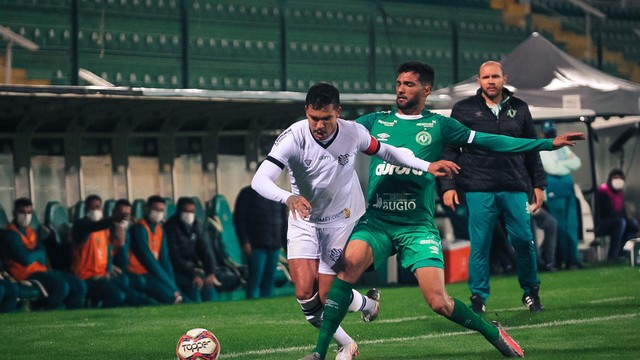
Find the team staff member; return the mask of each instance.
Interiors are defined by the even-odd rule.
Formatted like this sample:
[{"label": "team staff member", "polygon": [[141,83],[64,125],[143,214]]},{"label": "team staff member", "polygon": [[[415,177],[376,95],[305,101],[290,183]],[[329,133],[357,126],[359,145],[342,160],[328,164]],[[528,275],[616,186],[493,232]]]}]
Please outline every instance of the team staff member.
[{"label": "team staff member", "polygon": [[174,273],[168,253],[168,247],[165,234],[162,227],[162,222],[164,218],[165,200],[156,194],[148,198],[145,205],[145,217],[131,227],[131,243],[129,251],[129,263],[128,267],[131,287],[162,303],[173,304],[180,303],[184,300],[175,282]]},{"label": "team staff member", "polygon": [[[365,270],[372,264],[376,267],[385,266],[389,256],[395,251],[402,266],[413,271],[425,300],[433,310],[459,325],[478,331],[505,356],[514,357],[523,356],[522,349],[506,333],[501,327],[489,323],[476,314],[459,300],[449,297],[444,286],[444,264],[439,233],[434,220],[435,202],[435,176],[450,176],[458,171],[456,166],[445,171],[423,172],[392,166],[377,158],[372,158],[369,170],[369,207],[354,229],[345,251],[343,267],[332,285],[328,295],[320,334],[314,352],[302,359],[307,360],[325,359],[331,336],[347,312],[353,287]],[[396,99],[397,109],[369,114],[356,120],[374,136],[394,146],[402,148],[427,161],[437,161],[430,166],[438,163],[453,164],[445,160],[440,160],[443,143],[468,144],[494,151],[523,151],[549,149],[573,144],[572,137],[584,138],[580,133],[565,134],[555,139],[528,140],[475,132],[463,126],[454,119],[434,114],[425,109],[425,102],[431,91],[435,73],[431,66],[413,61],[400,65],[396,82]]]},{"label": "team staff member", "polygon": [[71,309],[81,308],[84,304],[87,288],[85,282],[66,272],[49,269],[46,264],[46,255],[45,250],[34,229],[30,226],[33,212],[33,205],[30,199],[24,198],[19,198],[14,201],[13,220],[7,229],[6,238],[6,251],[3,251],[5,266],[11,276],[17,281],[32,280],[38,281],[44,289],[42,299],[35,303],[33,307],[41,307],[45,309],[58,309],[64,307]]},{"label": "team staff member", "polygon": [[[483,313],[490,293],[489,278],[490,273],[489,256],[494,225],[498,216],[503,213],[508,238],[515,251],[518,279],[523,292],[522,302],[532,311],[542,311],[543,307],[540,301],[536,250],[531,229],[531,212],[535,212],[542,204],[546,177],[538,152],[496,154],[464,145],[455,147],[445,147],[442,158],[458,163],[462,169],[455,179],[442,179],[443,203],[453,209],[459,202],[459,191],[465,194],[469,220],[469,232],[471,244],[468,285],[471,293],[471,306],[476,313]],[[487,61],[479,67],[477,94],[456,103],[452,110],[451,116],[470,129],[481,132],[533,139],[537,137],[528,105],[504,87],[507,79],[499,62]]]},{"label": "team staff member", "polygon": [[[86,282],[88,290],[88,299],[95,303],[101,302],[103,307],[108,308],[122,305],[127,295],[114,281],[116,274],[112,274],[112,256],[113,246],[122,246],[125,239],[124,228],[120,226],[114,227],[115,224],[119,224],[124,219],[119,217],[109,218],[103,218],[102,199],[96,195],[89,195],[85,200],[85,216],[74,223],[72,234],[72,272],[78,277]],[[109,230],[113,227],[114,231]]]}]

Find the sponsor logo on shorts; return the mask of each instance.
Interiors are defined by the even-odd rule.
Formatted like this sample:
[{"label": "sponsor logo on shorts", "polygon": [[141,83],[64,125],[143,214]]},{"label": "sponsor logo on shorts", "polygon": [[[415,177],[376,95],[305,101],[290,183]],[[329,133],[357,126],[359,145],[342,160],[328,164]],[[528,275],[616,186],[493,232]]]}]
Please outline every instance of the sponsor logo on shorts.
[{"label": "sponsor logo on shorts", "polygon": [[339,259],[343,251],[343,249],[339,248],[332,248],[330,251],[330,259],[335,262],[336,261]]},{"label": "sponsor logo on shorts", "polygon": [[309,217],[309,221],[315,223],[323,223],[332,221],[341,218],[346,217],[347,213],[350,217],[350,210],[348,209],[343,209],[343,210],[335,214],[326,216],[311,216]]},{"label": "sponsor logo on shorts", "polygon": [[428,244],[435,245],[440,245],[438,241],[429,239],[424,239],[419,241],[420,245],[430,245]]},{"label": "sponsor logo on shorts", "polygon": [[346,208],[344,208],[343,211],[345,219],[346,219],[350,218],[351,214],[350,209]]},{"label": "sponsor logo on shorts", "polygon": [[441,249],[437,246],[431,246],[429,247],[432,254],[439,254],[440,250]]}]

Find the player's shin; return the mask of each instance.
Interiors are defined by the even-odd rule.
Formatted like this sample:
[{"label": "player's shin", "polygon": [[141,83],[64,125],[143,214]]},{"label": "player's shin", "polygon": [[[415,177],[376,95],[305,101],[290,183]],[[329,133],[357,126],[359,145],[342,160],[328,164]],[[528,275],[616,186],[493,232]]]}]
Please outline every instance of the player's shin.
[{"label": "player's shin", "polygon": [[491,344],[495,343],[499,337],[499,332],[497,328],[472,311],[472,310],[461,301],[455,298],[452,298],[454,302],[454,308],[449,320],[450,320],[466,328],[480,332]]},{"label": "player's shin", "polygon": [[315,293],[310,299],[302,300],[298,299],[301,309],[307,320],[310,324],[319,329],[322,322],[322,316],[324,307],[320,300],[319,294]]},{"label": "player's shin", "polygon": [[353,293],[352,294],[353,285],[337,278],[335,278],[328,295],[324,310],[324,317],[315,350],[314,351],[319,353],[322,359],[324,359],[328,350],[329,345],[337,328],[344,317],[345,317],[352,299]]}]

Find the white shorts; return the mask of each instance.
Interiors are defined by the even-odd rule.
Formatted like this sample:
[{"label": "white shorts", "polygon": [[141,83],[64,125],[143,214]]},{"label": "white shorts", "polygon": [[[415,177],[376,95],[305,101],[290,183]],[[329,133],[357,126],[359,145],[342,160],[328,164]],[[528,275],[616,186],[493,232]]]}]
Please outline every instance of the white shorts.
[{"label": "white shorts", "polygon": [[356,222],[340,227],[324,227],[320,228],[308,223],[300,221],[289,221],[288,225],[287,242],[287,259],[320,259],[318,272],[321,274],[332,275],[338,274],[332,268],[343,252],[352,231]]}]

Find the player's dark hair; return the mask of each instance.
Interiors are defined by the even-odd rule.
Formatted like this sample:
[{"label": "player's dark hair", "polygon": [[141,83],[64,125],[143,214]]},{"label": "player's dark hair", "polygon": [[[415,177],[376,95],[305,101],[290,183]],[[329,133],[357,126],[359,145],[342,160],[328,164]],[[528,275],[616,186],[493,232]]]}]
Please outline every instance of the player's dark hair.
[{"label": "player's dark hair", "polygon": [[190,197],[180,197],[178,200],[176,207],[177,207],[178,212],[182,211],[182,207],[186,205],[195,205],[195,201]]},{"label": "player's dark hair", "polygon": [[132,206],[130,202],[126,199],[122,198],[123,199],[118,199],[115,203],[114,209],[120,206],[125,206],[130,207]]},{"label": "player's dark hair", "polygon": [[33,204],[31,200],[28,198],[23,197],[16,199],[14,202],[14,210],[20,207],[24,207],[33,206]]},{"label": "player's dark hair", "polygon": [[434,69],[429,65],[424,63],[413,61],[409,61],[411,62],[406,62],[400,65],[398,69],[398,74],[409,72],[413,72],[417,74],[422,85],[429,85],[433,86],[435,78],[435,73]]},{"label": "player's dark hair", "polygon": [[154,203],[160,203],[165,204],[166,202],[164,198],[158,195],[153,195],[147,198],[146,205],[149,209]]},{"label": "player's dark hair", "polygon": [[313,109],[322,109],[329,105],[333,105],[333,107],[337,109],[340,105],[339,91],[334,86],[327,83],[319,83],[314,85],[308,90],[306,98],[306,105]]},{"label": "player's dark hair", "polygon": [[96,201],[100,201],[98,202],[102,203],[102,201],[101,197],[95,194],[92,194],[88,196],[84,199],[85,211],[88,211],[89,206],[91,202]]}]

